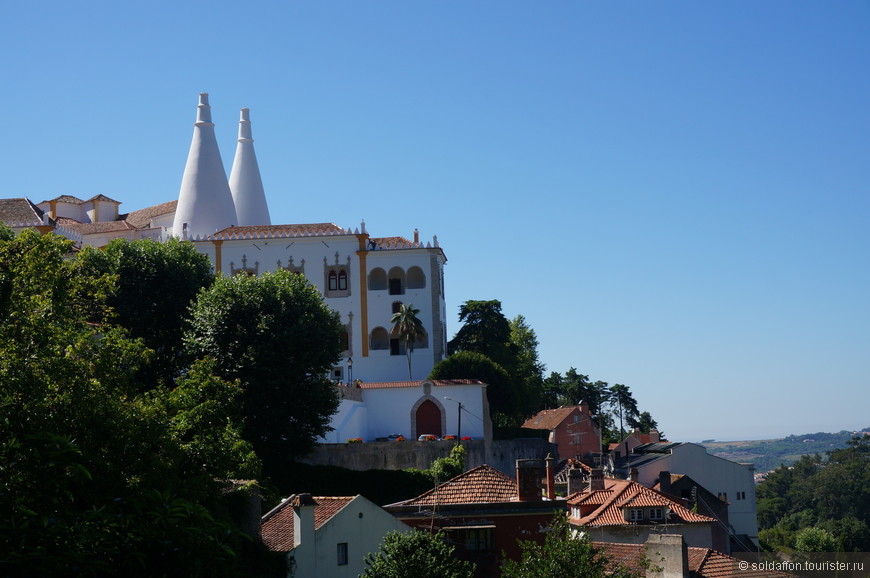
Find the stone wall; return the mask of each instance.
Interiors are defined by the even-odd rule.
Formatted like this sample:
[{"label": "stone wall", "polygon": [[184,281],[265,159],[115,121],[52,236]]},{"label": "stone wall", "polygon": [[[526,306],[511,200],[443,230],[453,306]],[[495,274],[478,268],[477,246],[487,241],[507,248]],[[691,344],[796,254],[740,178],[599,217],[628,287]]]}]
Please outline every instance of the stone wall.
[{"label": "stone wall", "polygon": [[[343,444],[319,444],[302,462],[314,465],[331,465],[359,471],[374,469],[399,470],[408,468],[427,469],[435,459],[448,456],[455,441],[433,441],[427,442],[405,441],[403,442],[375,442]],[[556,446],[540,439],[524,438],[511,440],[491,441],[488,448],[483,440],[462,441],[467,453],[466,470],[484,464],[488,464],[511,476],[515,476],[515,459],[544,459],[549,452],[556,456]]]}]

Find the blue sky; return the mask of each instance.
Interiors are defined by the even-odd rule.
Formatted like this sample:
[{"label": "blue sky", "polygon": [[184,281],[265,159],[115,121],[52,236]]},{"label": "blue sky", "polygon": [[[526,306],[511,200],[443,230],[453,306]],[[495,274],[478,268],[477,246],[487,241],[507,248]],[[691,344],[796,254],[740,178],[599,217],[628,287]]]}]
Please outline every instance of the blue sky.
[{"label": "blue sky", "polygon": [[36,202],[56,196],[107,194],[132,210],[176,198],[192,132],[198,92],[208,92],[225,167],[231,166],[240,107],[250,107],[255,143],[274,223],[330,222],[355,228],[363,218],[374,235],[437,235],[448,256],[447,285],[450,335],[458,328],[456,311],[467,299],[500,299],[509,318],[522,313],[538,335],[542,360],[552,372],[573,367],[595,379],[626,384],[672,440],[739,439],[870,427],[870,56],[870,5],[866,2],[709,2],[349,1],[309,2],[170,2],[6,3],[0,23],[3,197],[27,196]]}]

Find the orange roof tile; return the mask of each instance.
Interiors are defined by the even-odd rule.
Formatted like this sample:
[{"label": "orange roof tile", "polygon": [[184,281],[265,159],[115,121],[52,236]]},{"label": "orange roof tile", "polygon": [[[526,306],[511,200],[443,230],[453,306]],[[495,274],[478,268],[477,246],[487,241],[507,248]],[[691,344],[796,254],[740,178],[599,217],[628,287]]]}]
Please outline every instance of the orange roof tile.
[{"label": "orange roof tile", "polygon": [[74,219],[63,217],[59,217],[55,220],[58,224],[84,235],[100,233],[130,230],[135,228],[126,221],[106,221],[90,223],[82,223]]},{"label": "orange roof tile", "polygon": [[548,430],[553,430],[560,424],[580,406],[570,406],[547,410],[543,410],[534,416],[528,419],[522,426],[522,428]]},{"label": "orange roof tile", "polygon": [[411,387],[420,387],[423,381],[429,381],[437,387],[461,385],[483,385],[482,381],[475,379],[445,379],[443,380],[398,381],[388,382],[363,382],[359,384],[359,388],[364,389],[408,388]]},{"label": "orange roof tile", "polygon": [[714,519],[693,512],[667,496],[633,481],[604,478],[605,490],[579,492],[568,500],[568,506],[597,506],[593,512],[571,521],[578,525],[595,527],[617,525],[634,525],[638,522],[627,521],[623,513],[624,508],[660,507],[670,509],[669,523],[713,523]]},{"label": "orange roof tile", "polygon": [[312,224],[294,224],[272,225],[250,226],[233,226],[225,228],[216,232],[212,237],[227,239],[229,238],[263,234],[270,236],[298,236],[303,235],[308,236],[331,235],[350,235],[351,232],[333,223],[314,223]]},{"label": "orange roof tile", "polygon": [[[776,576],[787,577],[792,575],[787,573],[772,571],[741,570],[738,559],[708,548],[688,547],[688,569],[693,577],[704,578],[758,578]],[[638,570],[642,568],[641,563],[643,559],[645,544],[610,543],[604,542],[592,542],[597,549],[602,550],[616,562],[623,564],[630,569]]]},{"label": "orange roof tile", "polygon": [[[292,496],[264,516],[261,525],[261,529],[263,541],[268,548],[273,551],[286,552],[294,548],[293,506],[296,496]],[[314,497],[315,505],[314,519],[315,530],[320,528],[356,497]]]},{"label": "orange roof tile", "polygon": [[177,204],[177,200],[173,200],[127,213],[119,216],[119,219],[125,220],[133,226],[137,228],[142,228],[148,226],[152,218],[170,213],[176,210]]},{"label": "orange roof tile", "polygon": [[484,464],[457,476],[414,498],[393,505],[409,506],[418,505],[453,505],[510,502],[515,501],[517,493],[516,481],[512,478],[490,466]]}]

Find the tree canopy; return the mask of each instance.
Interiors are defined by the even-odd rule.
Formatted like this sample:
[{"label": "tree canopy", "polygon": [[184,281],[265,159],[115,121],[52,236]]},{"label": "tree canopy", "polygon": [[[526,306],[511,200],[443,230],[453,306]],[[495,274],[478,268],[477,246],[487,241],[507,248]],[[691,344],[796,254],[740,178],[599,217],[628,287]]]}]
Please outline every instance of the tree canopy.
[{"label": "tree canopy", "polygon": [[317,290],[301,276],[284,270],[254,276],[240,275],[218,278],[214,284],[200,293],[192,308],[191,324],[185,338],[188,353],[194,357],[209,357],[215,359],[215,370],[220,377],[241,382],[245,412],[245,438],[252,442],[267,471],[278,463],[307,453],[316,439],[328,431],[330,417],[338,407],[337,393],[327,375],[341,352],[340,338],[342,327],[337,314],[326,306]]},{"label": "tree canopy", "polygon": [[566,578],[601,578],[605,577],[626,578],[639,577],[643,574],[633,572],[609,558],[605,552],[594,547],[586,534],[575,535],[565,515],[561,514],[556,516],[546,532],[543,544],[529,540],[520,540],[521,552],[520,560],[504,559],[501,576],[508,578],[551,578],[555,576]]},{"label": "tree canopy", "polygon": [[378,552],[368,554],[366,558],[367,567],[362,576],[366,578],[464,578],[473,578],[475,565],[469,562],[462,561],[454,557],[455,548],[447,544],[442,534],[434,534],[424,531],[415,530],[405,533],[395,531],[387,534]]},{"label": "tree canopy", "polygon": [[126,329],[111,324],[112,315],[105,299],[114,292],[115,276],[82,274],[78,260],[69,257],[70,241],[28,229],[15,236],[0,230],[0,449],[0,575],[113,575],[222,576],[243,574],[238,557],[243,539],[232,519],[218,506],[223,499],[218,478],[257,476],[260,467],[250,445],[241,440],[237,386],[214,377],[208,362],[199,363],[170,386],[143,393],[137,379],[139,364],[154,354],[139,340],[130,339]]},{"label": "tree canopy", "polygon": [[505,415],[509,416],[515,414],[517,405],[520,403],[513,382],[505,369],[488,357],[480,353],[467,351],[463,351],[452,355],[436,363],[429,375],[429,379],[462,379],[471,378],[478,379],[487,384],[487,395],[493,420],[496,421],[498,415]]},{"label": "tree canopy", "polygon": [[845,552],[870,551],[870,434],[852,439],[847,448],[830,451],[825,458],[819,455],[803,457],[790,467],[783,466],[772,472],[756,488],[760,542],[768,549],[779,551],[805,550],[817,547]]}]

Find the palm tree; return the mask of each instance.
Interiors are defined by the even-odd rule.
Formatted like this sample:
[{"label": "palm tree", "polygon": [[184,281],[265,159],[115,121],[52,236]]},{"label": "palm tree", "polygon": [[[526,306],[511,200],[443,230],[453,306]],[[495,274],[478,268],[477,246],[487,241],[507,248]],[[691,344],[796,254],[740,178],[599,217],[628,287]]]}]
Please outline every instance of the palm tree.
[{"label": "palm tree", "polygon": [[401,304],[399,310],[392,317],[390,321],[393,325],[391,333],[404,342],[406,355],[408,364],[409,379],[412,379],[411,368],[411,354],[414,348],[414,344],[417,338],[425,333],[422,322],[417,316],[420,310],[413,308],[412,304],[405,305]]}]

